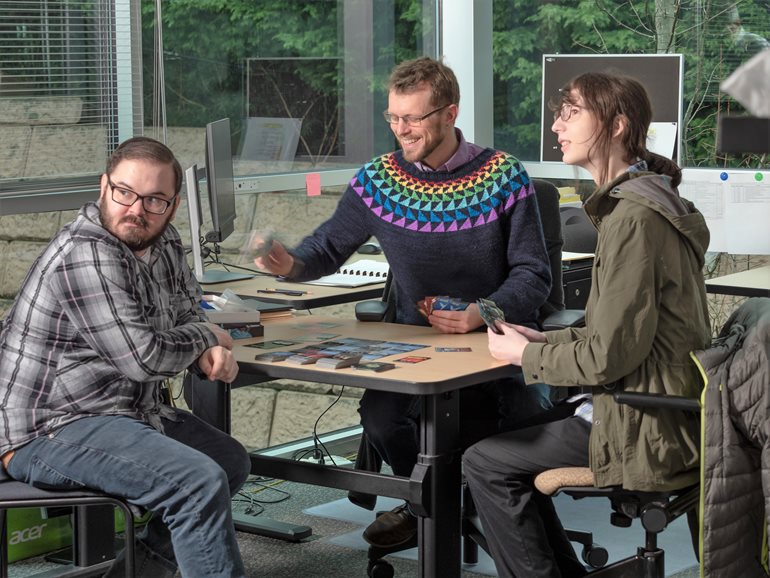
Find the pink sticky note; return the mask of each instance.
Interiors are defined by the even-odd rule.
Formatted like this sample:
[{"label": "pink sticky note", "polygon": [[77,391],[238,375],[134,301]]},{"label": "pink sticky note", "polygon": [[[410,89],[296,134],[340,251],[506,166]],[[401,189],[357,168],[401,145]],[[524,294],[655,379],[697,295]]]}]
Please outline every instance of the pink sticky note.
[{"label": "pink sticky note", "polygon": [[306,184],[307,196],[321,196],[320,173],[310,173],[306,175]]}]

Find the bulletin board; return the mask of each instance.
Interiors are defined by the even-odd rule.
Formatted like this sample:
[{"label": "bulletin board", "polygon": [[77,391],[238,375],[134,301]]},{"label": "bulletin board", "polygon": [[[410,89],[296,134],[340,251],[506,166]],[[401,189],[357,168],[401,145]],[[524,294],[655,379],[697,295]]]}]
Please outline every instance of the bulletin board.
[{"label": "bulletin board", "polygon": [[559,97],[559,89],[575,76],[587,72],[601,72],[621,74],[635,78],[644,85],[650,98],[653,111],[651,138],[654,138],[656,132],[662,137],[671,133],[674,143],[672,153],[658,151],[648,143],[648,148],[669,156],[679,163],[679,157],[681,134],[683,91],[683,56],[678,54],[612,55],[603,54],[589,55],[573,55],[545,54],[543,60],[541,150],[541,162],[561,162],[562,158],[556,135],[551,130],[553,114],[547,105],[550,99]]}]

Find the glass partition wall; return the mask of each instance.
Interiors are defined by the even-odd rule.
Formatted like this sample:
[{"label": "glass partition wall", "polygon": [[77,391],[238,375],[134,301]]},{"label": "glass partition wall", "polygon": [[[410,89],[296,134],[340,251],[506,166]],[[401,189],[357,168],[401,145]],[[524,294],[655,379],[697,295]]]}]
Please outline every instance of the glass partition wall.
[{"label": "glass partition wall", "polygon": [[[224,3],[212,0],[47,0],[43,2],[6,2],[0,21],[0,121],[7,136],[0,151],[0,207],[6,215],[12,207],[1,199],[29,190],[62,191],[73,178],[92,183],[102,164],[100,159],[121,140],[141,131],[165,139],[187,164],[202,163],[204,125],[218,118],[232,118],[237,175],[282,175],[322,170],[351,170],[370,157],[393,148],[394,140],[380,114],[386,105],[385,80],[394,63],[423,54],[434,56],[459,45],[468,54],[476,49],[464,32],[474,23],[457,22],[450,38],[441,38],[442,24],[465,15],[460,0],[242,0]],[[725,156],[715,149],[718,116],[745,112],[719,89],[720,82],[755,53],[770,45],[770,11],[765,0],[558,0],[493,0],[489,34],[492,42],[493,105],[482,113],[492,117],[495,145],[530,163],[540,160],[542,54],[619,54],[680,53],[684,55],[683,165],[691,167],[761,167],[765,160],[759,155]],[[65,134],[74,135],[78,146],[68,146]],[[550,168],[532,168],[545,177]]]}]

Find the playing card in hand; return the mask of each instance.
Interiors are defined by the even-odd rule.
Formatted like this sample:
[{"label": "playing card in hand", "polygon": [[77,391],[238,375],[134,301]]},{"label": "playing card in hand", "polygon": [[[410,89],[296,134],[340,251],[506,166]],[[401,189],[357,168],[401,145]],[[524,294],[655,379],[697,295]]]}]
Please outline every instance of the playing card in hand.
[{"label": "playing card in hand", "polygon": [[502,310],[491,300],[483,298],[477,300],[478,307],[481,316],[486,325],[496,333],[502,334],[502,330],[498,329],[495,322],[496,320],[505,321],[504,314]]},{"label": "playing card in hand", "polygon": [[434,310],[447,310],[456,311],[465,310],[469,304],[458,298],[446,296],[427,296],[416,303],[417,304],[418,311],[426,318],[430,316]]}]

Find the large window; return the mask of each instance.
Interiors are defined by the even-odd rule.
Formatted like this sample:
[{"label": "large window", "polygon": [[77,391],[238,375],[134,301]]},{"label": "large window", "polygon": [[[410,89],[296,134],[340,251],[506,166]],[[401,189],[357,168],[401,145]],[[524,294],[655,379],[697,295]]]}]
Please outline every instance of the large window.
[{"label": "large window", "polygon": [[[386,107],[385,79],[396,62],[423,54],[435,55],[435,2],[416,0],[377,0],[366,2],[335,0],[272,0],[223,2],[208,0],[179,0],[163,3],[161,16],[165,75],[166,122],[169,142],[184,164],[201,163],[202,145],[200,138],[193,138],[207,122],[227,116],[231,119],[237,175],[258,175],[326,169],[353,168],[378,153],[393,149],[395,141],[380,114]],[[154,47],[153,38],[158,17],[155,0],[143,0],[143,10],[145,87],[150,87],[157,69],[151,65]],[[156,93],[145,88],[145,110],[155,110]],[[148,124],[158,119],[147,118]]]},{"label": "large window", "polygon": [[0,123],[3,136],[0,140],[0,204],[10,193],[27,192],[31,194],[78,187],[95,182],[95,177],[103,168],[107,155],[119,141],[132,135],[143,123],[134,98],[140,78],[132,73],[131,62],[133,16],[129,0],[45,0],[41,1],[4,1],[0,13]]},{"label": "large window", "polygon": [[539,160],[540,145],[542,54],[612,54],[679,53],[684,55],[684,89],[682,147],[682,165],[692,167],[760,167],[765,164],[760,156],[729,156],[719,154],[715,148],[719,115],[745,113],[740,106],[719,89],[720,82],[746,60],[770,44],[770,11],[766,0],[720,1],[690,0],[568,0],[552,1],[530,0],[494,0],[494,103],[495,145],[512,152],[524,160]]}]

